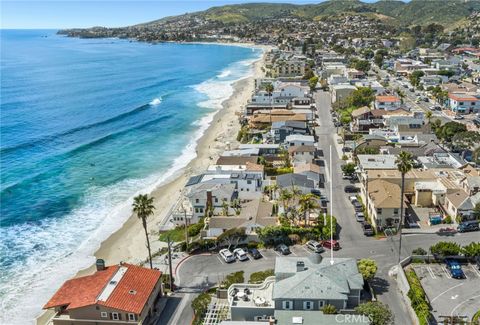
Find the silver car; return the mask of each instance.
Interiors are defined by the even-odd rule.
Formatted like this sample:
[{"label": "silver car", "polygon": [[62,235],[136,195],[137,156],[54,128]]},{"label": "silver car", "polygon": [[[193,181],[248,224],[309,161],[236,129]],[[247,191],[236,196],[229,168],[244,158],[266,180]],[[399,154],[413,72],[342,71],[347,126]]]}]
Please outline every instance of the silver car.
[{"label": "silver car", "polygon": [[307,248],[311,249],[313,252],[317,253],[321,253],[325,251],[324,247],[318,242],[314,240],[311,240],[306,243]]}]

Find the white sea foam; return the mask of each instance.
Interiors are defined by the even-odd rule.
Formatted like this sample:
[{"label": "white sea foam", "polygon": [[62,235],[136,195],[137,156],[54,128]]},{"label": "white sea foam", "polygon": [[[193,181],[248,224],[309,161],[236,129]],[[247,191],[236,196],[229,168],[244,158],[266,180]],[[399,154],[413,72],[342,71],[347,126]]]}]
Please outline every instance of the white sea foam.
[{"label": "white sea foam", "polygon": [[230,75],[231,75],[232,71],[231,73],[231,70],[225,69],[227,70],[224,70],[216,77],[220,78],[224,78]]},{"label": "white sea foam", "polygon": [[[131,204],[134,196],[139,193],[147,193],[176,176],[196,155],[196,145],[212,121],[215,111],[213,111],[194,123],[200,127],[192,135],[191,140],[165,173],[160,172],[143,179],[126,180],[113,185],[101,188],[93,188],[85,195],[84,204],[63,218],[47,220],[39,224],[23,224],[1,229],[1,238],[9,238],[11,246],[24,247],[19,250],[33,252],[25,259],[10,267],[8,274],[4,271],[1,276],[9,280],[1,281],[0,293],[1,307],[0,324],[35,324],[34,318],[41,314],[41,308],[59,287],[62,283],[73,276],[80,270],[93,264],[95,260],[94,253],[103,241],[120,228],[131,214]],[[223,81],[213,78],[195,86],[196,90],[206,95],[209,99],[198,105],[216,110],[221,108],[221,103],[233,94],[232,85],[235,81],[250,76],[253,70],[246,67],[255,60],[244,60],[231,65],[229,80]],[[0,242],[0,252],[7,252],[6,242]],[[157,97],[149,104],[158,105],[162,100]]]},{"label": "white sea foam", "polygon": [[154,98],[149,104],[149,105],[154,106],[155,106],[159,105],[162,101],[162,97],[158,97],[160,98]]}]

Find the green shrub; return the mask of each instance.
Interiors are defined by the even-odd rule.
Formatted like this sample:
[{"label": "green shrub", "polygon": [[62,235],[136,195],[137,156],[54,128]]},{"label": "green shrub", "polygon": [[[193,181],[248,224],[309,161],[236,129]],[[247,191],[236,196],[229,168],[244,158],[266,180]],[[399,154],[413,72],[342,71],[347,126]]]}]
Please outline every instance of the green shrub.
[{"label": "green shrub", "polygon": [[254,248],[258,248],[258,244],[260,243],[253,241],[249,241],[247,245],[247,248],[250,249]]},{"label": "green shrub", "polygon": [[269,270],[255,272],[250,275],[249,283],[255,283],[253,284],[262,283],[267,277],[275,275],[274,274],[274,270],[272,269],[267,269]]},{"label": "green shrub", "polygon": [[419,248],[414,249],[412,252],[413,255],[427,255],[427,251],[426,251],[422,248],[419,247]]},{"label": "green shrub", "polygon": [[337,314],[337,310],[335,306],[333,305],[328,304],[326,305],[322,308],[321,307],[321,311],[325,314]]},{"label": "green shrub", "polygon": [[424,291],[420,281],[414,270],[410,270],[405,273],[410,286],[410,289],[407,295],[410,298],[412,307],[414,310],[419,320],[421,325],[428,325],[431,317],[430,312],[430,307],[426,299],[426,295]]},{"label": "green shrub", "polygon": [[439,242],[436,244],[431,246],[430,249],[431,253],[440,255],[445,256],[459,255],[461,250],[461,248],[459,244],[452,242]]},{"label": "green shrub", "polygon": [[452,224],[453,222],[451,216],[447,216],[443,219],[443,223],[446,224]]},{"label": "green shrub", "polygon": [[229,274],[226,277],[222,282],[221,285],[222,288],[229,288],[232,284],[237,283],[243,283],[244,281],[244,271],[240,271]]},{"label": "green shrub", "polygon": [[194,319],[192,323],[192,324],[197,325],[199,325],[203,323],[203,317],[211,301],[211,296],[207,293],[202,293],[192,301],[191,306],[194,312]]}]

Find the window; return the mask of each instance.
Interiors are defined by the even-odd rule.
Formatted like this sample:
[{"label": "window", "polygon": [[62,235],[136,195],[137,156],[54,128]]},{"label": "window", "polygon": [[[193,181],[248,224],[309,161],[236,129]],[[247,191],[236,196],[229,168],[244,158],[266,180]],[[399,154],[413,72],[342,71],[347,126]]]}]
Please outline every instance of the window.
[{"label": "window", "polygon": [[289,310],[293,309],[293,305],[292,301],[283,301],[283,309]]},{"label": "window", "polygon": [[218,203],[218,199],[219,198],[215,197],[215,203]]},{"label": "window", "polygon": [[394,214],[398,214],[399,210],[400,209],[396,208],[394,210]]},{"label": "window", "polygon": [[115,320],[120,320],[119,315],[118,313],[114,312],[112,314],[112,319]]},{"label": "window", "polygon": [[309,310],[313,309],[313,302],[311,301],[304,301],[303,304],[303,309],[305,310]]},{"label": "window", "polygon": [[381,208],[377,208],[377,210],[376,208],[377,214],[382,214],[382,209]]},{"label": "window", "polygon": [[135,321],[136,319],[135,314],[129,313],[128,316],[128,320],[131,321]]},{"label": "window", "polygon": [[108,314],[107,316],[107,312],[101,312],[101,317],[103,318],[107,318]]},{"label": "window", "polygon": [[251,180],[247,180],[247,184],[252,184],[252,181]]},{"label": "window", "polygon": [[194,200],[196,201],[194,202],[199,203],[199,199],[198,198]]},{"label": "window", "polygon": [[464,105],[464,102],[459,102],[459,105]]},{"label": "window", "polygon": [[319,304],[319,308],[320,308],[324,307],[324,301],[320,301],[318,302]]}]

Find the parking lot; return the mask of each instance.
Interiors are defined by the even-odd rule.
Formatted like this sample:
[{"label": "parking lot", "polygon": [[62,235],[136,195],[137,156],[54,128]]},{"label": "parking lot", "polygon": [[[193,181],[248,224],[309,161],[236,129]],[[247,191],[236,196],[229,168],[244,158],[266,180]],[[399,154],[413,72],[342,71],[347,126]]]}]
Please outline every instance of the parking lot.
[{"label": "parking lot", "polygon": [[423,264],[421,265],[414,265],[413,267],[419,278],[432,307],[432,313],[438,321],[442,319],[438,316],[467,316],[469,321],[480,308],[480,272],[474,264],[463,264],[462,269],[466,277],[465,279],[453,279],[445,265],[446,264]]},{"label": "parking lot", "polygon": [[[250,274],[256,272],[274,268],[275,258],[282,255],[278,252],[272,249],[258,249],[262,255],[261,259],[254,260],[249,254],[247,260],[243,261],[238,260],[227,264],[222,257],[217,253],[213,253],[209,255],[196,255],[189,258],[179,266],[176,274],[177,282],[180,286],[186,286],[188,281],[190,286],[193,278],[197,279],[194,283],[200,286],[207,284],[216,284],[224,279],[228,274],[239,271],[244,271],[245,282],[249,280]],[[291,252],[288,256],[309,256],[312,252],[303,245],[295,245],[289,247]],[[325,258],[329,256],[331,250],[327,249],[321,255]]]}]

